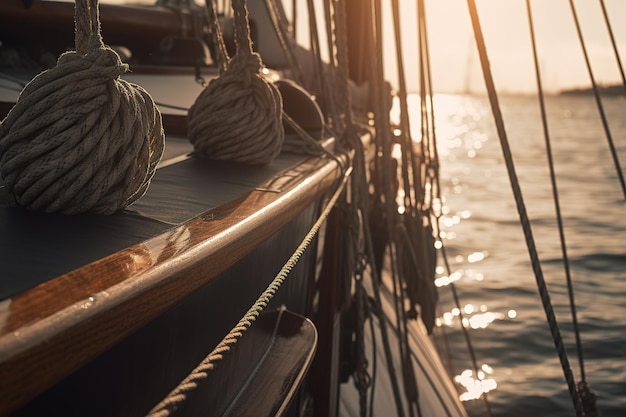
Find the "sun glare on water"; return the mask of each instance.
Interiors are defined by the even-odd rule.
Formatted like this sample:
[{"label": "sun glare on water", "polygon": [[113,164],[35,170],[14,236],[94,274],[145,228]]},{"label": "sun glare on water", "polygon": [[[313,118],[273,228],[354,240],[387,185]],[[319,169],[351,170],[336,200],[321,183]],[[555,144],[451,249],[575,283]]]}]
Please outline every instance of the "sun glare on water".
[{"label": "sun glare on water", "polygon": [[455,376],[454,380],[467,390],[460,395],[460,401],[468,401],[478,399],[484,393],[491,391],[497,387],[496,380],[487,375],[493,373],[493,369],[484,363],[478,373],[478,374],[475,378],[473,370],[465,369],[460,375]]}]

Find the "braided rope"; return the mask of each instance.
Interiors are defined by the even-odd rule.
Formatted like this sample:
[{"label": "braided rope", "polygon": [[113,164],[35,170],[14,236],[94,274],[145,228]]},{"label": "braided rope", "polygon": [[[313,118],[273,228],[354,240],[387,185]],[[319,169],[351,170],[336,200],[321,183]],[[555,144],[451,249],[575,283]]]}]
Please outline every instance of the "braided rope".
[{"label": "braided rope", "polygon": [[232,161],[253,164],[268,164],[280,153],[284,137],[284,129],[282,123],[282,98],[276,86],[266,80],[260,73],[262,66],[261,57],[252,51],[246,0],[233,0],[235,27],[235,36],[237,52],[229,61],[212,0],[207,0],[206,4],[210,19],[214,27],[217,49],[220,56],[220,75],[209,82],[208,86],[202,91],[188,112],[188,135],[196,154],[204,158]]},{"label": "braided rope", "polygon": [[331,211],[343,191],[351,173],[351,169],[346,169],[342,180],[317,220],[310,230],[270,284],[235,326],[222,340],[182,382],[175,388],[158,404],[148,413],[146,417],[164,417],[169,416],[179,408],[177,407],[186,400],[188,395],[197,388],[201,380],[205,379],[215,367],[217,362],[223,359],[233,346],[253,324],[286,279],[288,275],[312,241]]},{"label": "braided rope", "polygon": [[100,32],[97,0],[77,0],[75,10],[76,34],[76,50],[61,54],[55,67],[36,76],[25,86],[16,104],[0,126],[0,174],[8,191],[13,195],[18,205],[32,210],[70,214],[89,212],[111,214],[133,203],[145,193],[164,150],[164,136],[160,113],[149,94],[142,88],[118,78],[129,69],[117,53],[103,44]]}]

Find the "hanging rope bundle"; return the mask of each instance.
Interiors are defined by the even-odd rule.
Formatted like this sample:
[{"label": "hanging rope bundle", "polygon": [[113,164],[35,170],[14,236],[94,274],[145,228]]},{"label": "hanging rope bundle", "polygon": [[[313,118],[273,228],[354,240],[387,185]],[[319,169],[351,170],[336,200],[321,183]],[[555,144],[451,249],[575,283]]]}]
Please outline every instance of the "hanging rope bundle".
[{"label": "hanging rope bundle", "polygon": [[207,0],[206,4],[213,27],[220,64],[220,75],[211,81],[198,97],[188,112],[189,140],[194,146],[195,153],[202,157],[253,164],[268,164],[280,153],[284,138],[284,130],[282,122],[282,99],[278,89],[261,75],[262,62],[260,56],[252,50],[246,0],[232,0],[232,6],[234,11],[236,54],[230,59],[226,50],[212,0]]},{"label": "hanging rope bundle", "polygon": [[101,37],[97,0],[77,0],[75,11],[76,32],[75,36],[76,50],[61,54],[55,67],[38,75],[26,85],[14,107],[0,126],[0,174],[8,191],[12,193],[18,205],[32,210],[70,214],[88,212],[111,214],[133,203],[145,193],[163,152],[164,140],[161,115],[150,96],[143,88],[118,78],[129,69],[116,52],[104,45]]}]

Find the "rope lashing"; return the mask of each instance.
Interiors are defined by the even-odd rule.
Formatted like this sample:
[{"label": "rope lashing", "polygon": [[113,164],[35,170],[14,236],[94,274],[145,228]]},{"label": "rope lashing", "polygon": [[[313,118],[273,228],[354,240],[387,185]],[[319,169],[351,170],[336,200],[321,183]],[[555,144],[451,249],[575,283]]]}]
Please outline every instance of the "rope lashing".
[{"label": "rope lashing", "polygon": [[16,104],[0,126],[0,174],[8,191],[13,195],[17,204],[30,210],[71,214],[88,212],[111,214],[132,204],[145,193],[163,152],[165,141],[160,113],[149,94],[143,88],[118,78],[129,69],[116,52],[104,45],[100,33],[100,26],[97,0],[77,0],[75,10],[76,31],[75,35],[76,51],[69,51],[60,56],[55,67],[36,76],[23,89]]},{"label": "rope lashing", "polygon": [[226,50],[212,0],[207,0],[206,4],[209,15],[209,20],[213,26],[220,66],[220,75],[209,82],[188,111],[188,135],[196,154],[201,157],[252,164],[268,164],[280,153],[284,138],[284,129],[282,123],[282,99],[278,89],[261,75],[262,63],[260,55],[252,51],[246,0],[232,0],[232,6],[234,11],[236,54],[230,59]]},{"label": "rope lashing", "polygon": [[596,404],[597,398],[596,394],[592,390],[588,383],[583,380],[577,383],[577,388],[581,399],[585,417],[598,417],[599,415]]}]

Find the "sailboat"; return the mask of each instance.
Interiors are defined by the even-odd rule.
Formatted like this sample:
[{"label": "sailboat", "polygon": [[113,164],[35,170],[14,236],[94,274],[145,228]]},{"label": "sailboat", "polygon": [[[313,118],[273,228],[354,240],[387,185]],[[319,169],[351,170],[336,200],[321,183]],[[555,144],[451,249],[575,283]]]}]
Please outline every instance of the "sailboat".
[{"label": "sailboat", "polygon": [[[151,4],[80,0],[75,2],[9,0],[0,5],[1,66],[0,199],[2,246],[0,250],[0,415],[24,416],[50,414],[103,416],[228,415],[357,415],[365,412],[459,416],[467,415],[427,333],[432,331],[436,298],[432,277],[435,253],[430,205],[435,197],[426,191],[434,182],[432,143],[421,148],[392,136],[388,115],[389,92],[378,67],[351,78],[347,55],[362,63],[375,54],[357,50],[366,26],[376,22],[375,9],[367,10],[348,31],[343,2],[308,4],[311,40],[308,49],[295,43],[293,15],[289,19],[282,4],[274,1],[193,2],[164,0]],[[318,29],[329,28],[330,59],[321,59]],[[391,157],[392,146],[404,148],[406,156],[397,161]],[[399,185],[406,190],[403,203],[395,203]],[[315,23],[316,12],[326,12],[326,23]],[[376,38],[367,35],[368,48],[376,47]]]},{"label": "sailboat", "polygon": [[[424,0],[417,1],[420,108],[419,138],[412,137],[400,36],[396,36],[397,90],[385,79],[381,1],[175,0],[138,1],[110,0],[7,0],[0,3],[0,343],[0,415],[163,416],[178,415],[253,416],[468,416],[456,386],[431,338],[437,323],[436,269],[443,244],[439,228],[441,196]],[[593,415],[595,398],[585,381],[574,383],[542,278],[530,230],[525,228],[529,251],[576,415]],[[492,110],[506,157],[508,145],[474,2],[467,0]],[[507,163],[522,225],[528,222],[509,157]],[[391,1],[394,24],[399,25],[398,1]],[[395,102],[400,109],[398,120],[389,120]],[[485,390],[481,397],[491,415]]]}]

